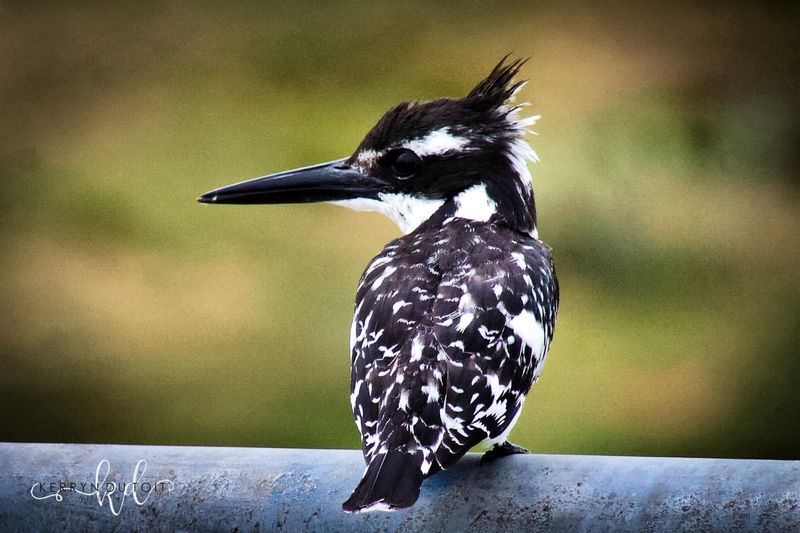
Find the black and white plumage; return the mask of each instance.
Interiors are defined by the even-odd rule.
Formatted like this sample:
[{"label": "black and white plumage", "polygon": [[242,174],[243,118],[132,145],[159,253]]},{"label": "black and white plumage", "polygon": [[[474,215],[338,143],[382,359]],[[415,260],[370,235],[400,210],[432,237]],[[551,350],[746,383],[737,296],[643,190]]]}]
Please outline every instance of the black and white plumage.
[{"label": "black and white plumage", "polygon": [[254,203],[329,201],[358,209],[380,211],[396,221],[406,235],[391,242],[368,265],[359,283],[351,335],[351,402],[367,467],[361,482],[343,506],[346,511],[404,508],[416,502],[423,479],[451,466],[471,448],[483,442],[493,445],[489,458],[525,451],[507,442],[507,436],[519,416],[525,398],[540,372],[553,334],[559,298],[558,285],[549,248],[538,239],[533,193],[526,160],[536,158],[523,136],[536,117],[520,120],[518,109],[507,102],[523,84],[511,82],[523,62],[501,63],[465,98],[401,104],[385,114],[349,159],[248,181],[211,192],[201,197],[201,202]]}]

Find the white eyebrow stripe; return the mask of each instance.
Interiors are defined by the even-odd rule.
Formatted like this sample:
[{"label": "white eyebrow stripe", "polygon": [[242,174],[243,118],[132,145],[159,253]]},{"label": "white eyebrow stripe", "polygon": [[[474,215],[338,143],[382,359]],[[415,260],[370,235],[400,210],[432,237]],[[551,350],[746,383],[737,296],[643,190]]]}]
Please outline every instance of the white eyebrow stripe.
[{"label": "white eyebrow stripe", "polygon": [[452,151],[467,150],[470,143],[469,139],[451,134],[448,127],[443,127],[432,131],[424,137],[412,140],[407,142],[402,145],[403,148],[411,150],[421,157],[433,155],[438,155]]}]

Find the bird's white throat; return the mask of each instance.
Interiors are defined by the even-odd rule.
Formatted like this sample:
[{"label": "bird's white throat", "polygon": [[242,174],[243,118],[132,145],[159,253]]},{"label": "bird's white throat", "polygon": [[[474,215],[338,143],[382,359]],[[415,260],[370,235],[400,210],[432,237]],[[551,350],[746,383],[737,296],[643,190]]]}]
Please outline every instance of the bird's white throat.
[{"label": "bird's white throat", "polygon": [[[374,199],[357,199],[329,202],[335,205],[339,205],[360,211],[370,211],[382,213],[398,225],[401,231],[406,234],[411,232],[431,216],[445,203],[445,199],[430,199],[415,195],[403,193],[381,193],[378,200]],[[455,217],[479,221],[487,221],[496,213],[497,204],[489,195],[485,184],[480,183],[465,190],[456,196],[454,200],[456,206]]]},{"label": "bird's white throat", "polygon": [[381,213],[391,219],[400,229],[405,234],[410,233],[437,211],[445,202],[441,199],[428,199],[414,195],[402,193],[379,193],[379,199],[367,199],[363,198],[329,202],[329,203],[360,211],[369,211]]}]

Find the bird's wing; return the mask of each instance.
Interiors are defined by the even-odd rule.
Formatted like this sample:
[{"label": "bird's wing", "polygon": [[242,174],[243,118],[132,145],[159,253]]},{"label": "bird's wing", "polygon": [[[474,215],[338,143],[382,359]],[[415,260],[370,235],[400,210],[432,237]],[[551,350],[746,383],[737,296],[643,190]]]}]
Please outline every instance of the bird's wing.
[{"label": "bird's wing", "polygon": [[517,252],[492,253],[487,260],[460,253],[462,260],[443,274],[424,260],[393,261],[391,246],[371,263],[360,282],[351,337],[352,354],[351,401],[367,462],[382,451],[401,448],[412,453],[421,452],[424,473],[432,466],[447,468],[473,446],[486,438],[498,438],[512,423],[536,375],[550,339],[555,312],[541,303],[552,301],[555,279],[547,250],[537,246],[520,246]]},{"label": "bird's wing", "polygon": [[473,446],[485,440],[498,442],[504,440],[519,414],[526,395],[539,373],[552,336],[558,299],[558,288],[548,249],[537,243],[520,245],[516,251],[498,256],[475,267],[463,268],[442,279],[432,312],[435,318],[433,332],[436,342],[446,353],[446,377],[441,420],[447,431],[435,455],[441,468],[448,468]]},{"label": "bird's wing", "polygon": [[430,406],[424,391],[433,391],[434,397],[443,386],[444,365],[435,346],[430,324],[425,322],[435,301],[440,274],[420,257],[396,262],[394,246],[390,244],[369,266],[362,277],[357,294],[355,314],[351,331],[351,404],[362,439],[362,448],[367,462],[383,447],[399,445],[414,448],[421,446],[432,447],[441,437],[441,423],[439,417],[442,399],[432,400]]}]

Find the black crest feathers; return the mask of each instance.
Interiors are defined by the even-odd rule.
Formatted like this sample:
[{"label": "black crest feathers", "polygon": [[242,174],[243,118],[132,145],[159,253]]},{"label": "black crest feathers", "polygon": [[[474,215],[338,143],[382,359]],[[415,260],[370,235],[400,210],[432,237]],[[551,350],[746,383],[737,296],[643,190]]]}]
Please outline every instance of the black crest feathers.
[{"label": "black crest feathers", "polygon": [[470,131],[481,131],[485,134],[497,136],[497,132],[518,135],[518,129],[506,119],[517,107],[504,105],[527,80],[515,82],[513,80],[528,59],[518,59],[506,64],[509,56],[505,56],[482,81],[463,98],[440,98],[425,102],[404,102],[388,110],[362,141],[355,153],[368,149],[379,151],[383,150],[402,140],[419,138],[436,129],[447,126],[453,131],[460,134]]},{"label": "black crest feathers", "polygon": [[505,64],[510,54],[502,58],[487,77],[483,80],[469,93],[465,99],[469,104],[482,110],[496,109],[505,103],[527,80],[520,81],[512,84],[514,78],[528,59],[517,59],[507,64]]}]

